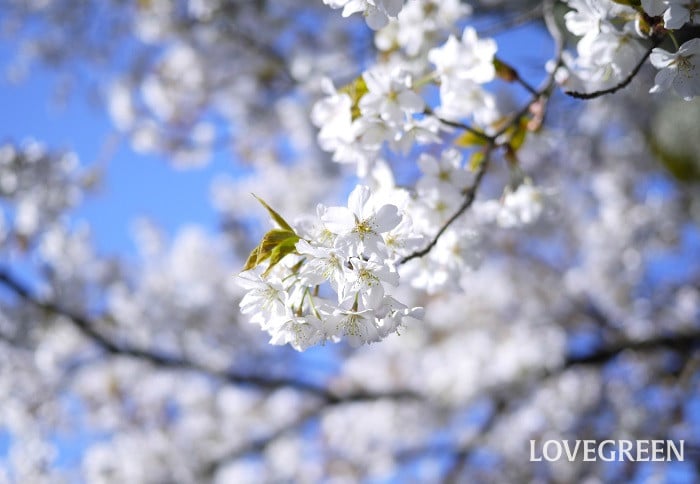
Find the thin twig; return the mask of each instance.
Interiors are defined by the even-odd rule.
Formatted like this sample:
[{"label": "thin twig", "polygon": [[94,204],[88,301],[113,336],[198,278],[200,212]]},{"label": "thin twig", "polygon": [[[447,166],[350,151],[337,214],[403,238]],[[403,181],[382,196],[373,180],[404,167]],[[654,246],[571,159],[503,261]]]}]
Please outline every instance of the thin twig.
[{"label": "thin twig", "polygon": [[480,167],[474,182],[464,195],[464,201],[458,209],[441,227],[427,246],[400,259],[399,266],[413,259],[425,256],[433,249],[442,235],[452,223],[464,213],[473,203],[487,168],[492,150],[498,146],[496,140],[515,124],[523,116],[527,114],[534,104],[548,98],[556,82],[556,69],[561,66],[564,46],[564,39],[556,24],[553,12],[555,0],[548,0],[544,6],[545,22],[553,38],[555,46],[555,65],[553,69],[539,88],[533,91],[530,101],[512,116],[508,122],[492,135],[488,135],[468,125],[438,118],[442,122],[448,125],[466,130],[479,136],[488,142],[484,159]]},{"label": "thin twig", "polygon": [[574,91],[565,91],[565,94],[577,99],[587,100],[614,93],[630,84],[633,79],[637,75],[655,47],[659,46],[660,40],[656,39],[648,49],[629,75],[619,83],[612,87],[607,89],[586,93]]},{"label": "thin twig", "polygon": [[471,206],[475,199],[477,191],[480,185],[488,166],[493,146],[493,142],[487,146],[483,161],[480,165],[475,179],[470,188],[466,191],[464,200],[458,209],[442,226],[427,246],[403,258],[399,262],[400,265],[405,263],[413,259],[422,257],[429,253],[436,244],[441,236],[454,221],[458,218]]},{"label": "thin twig", "polygon": [[493,137],[488,135],[482,131],[471,126],[465,123],[460,122],[447,119],[440,117],[436,114],[429,108],[424,109],[424,114],[432,116],[443,124],[462,130],[467,131],[484,140],[488,142],[492,141]]}]

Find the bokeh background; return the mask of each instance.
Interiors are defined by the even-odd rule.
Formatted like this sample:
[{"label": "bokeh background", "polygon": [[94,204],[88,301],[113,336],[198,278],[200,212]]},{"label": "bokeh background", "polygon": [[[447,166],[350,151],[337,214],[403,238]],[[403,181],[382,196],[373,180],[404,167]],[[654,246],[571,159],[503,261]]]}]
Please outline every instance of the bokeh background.
[{"label": "bokeh background", "polygon": [[[269,345],[264,334],[237,312],[242,293],[234,278],[270,221],[249,193],[254,192],[291,219],[321,203],[342,204],[357,181],[353,168],[336,164],[317,147],[309,114],[326,75],[342,86],[383,55],[361,18],[344,19],[319,1],[153,0],[5,0],[0,3],[0,142],[0,482],[580,482],[696,482],[700,471],[700,230],[700,102],[647,94],[654,73],[645,68],[627,90],[585,103],[554,93],[544,130],[528,139],[519,156],[523,172],[556,195],[548,216],[525,230],[494,228],[479,235],[479,269],[463,273],[459,290],[428,294],[404,286],[402,296],[426,307],[426,320],[381,343],[357,349],[340,343],[302,352]],[[543,25],[540,1],[470,2],[474,13],[453,26],[456,34],[467,24],[498,40],[499,54],[535,86],[544,78],[554,44]],[[685,439],[686,462],[529,462],[529,439]],[[385,152],[398,184],[411,186],[418,176],[416,151],[401,155]],[[493,86],[504,111],[517,109],[528,93],[505,82]],[[480,198],[498,199],[510,175],[501,165],[489,173]],[[430,34],[446,39],[449,29]]]}]

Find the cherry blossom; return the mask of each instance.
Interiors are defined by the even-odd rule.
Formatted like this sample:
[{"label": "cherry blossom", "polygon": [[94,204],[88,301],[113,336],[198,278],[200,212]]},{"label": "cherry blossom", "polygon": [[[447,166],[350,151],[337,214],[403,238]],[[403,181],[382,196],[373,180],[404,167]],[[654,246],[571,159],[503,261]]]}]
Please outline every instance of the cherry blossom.
[{"label": "cherry blossom", "polygon": [[700,94],[700,72],[697,61],[700,56],[700,39],[691,39],[683,44],[675,54],[660,48],[655,48],[650,57],[651,62],[659,71],[656,76],[655,83],[650,92],[654,93],[664,91],[671,87],[682,97],[687,101]]}]

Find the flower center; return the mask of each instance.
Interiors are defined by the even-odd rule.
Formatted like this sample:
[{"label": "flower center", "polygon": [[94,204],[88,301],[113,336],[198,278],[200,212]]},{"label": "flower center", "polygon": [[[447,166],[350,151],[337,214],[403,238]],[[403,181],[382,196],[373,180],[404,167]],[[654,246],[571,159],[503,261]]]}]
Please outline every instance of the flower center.
[{"label": "flower center", "polygon": [[365,235],[370,234],[374,232],[373,227],[369,220],[363,220],[361,221],[357,221],[355,227],[355,231],[360,237],[363,241]]},{"label": "flower center", "polygon": [[679,56],[676,62],[677,68],[678,66],[678,71],[686,77],[690,78],[695,67],[690,60],[692,56]]}]

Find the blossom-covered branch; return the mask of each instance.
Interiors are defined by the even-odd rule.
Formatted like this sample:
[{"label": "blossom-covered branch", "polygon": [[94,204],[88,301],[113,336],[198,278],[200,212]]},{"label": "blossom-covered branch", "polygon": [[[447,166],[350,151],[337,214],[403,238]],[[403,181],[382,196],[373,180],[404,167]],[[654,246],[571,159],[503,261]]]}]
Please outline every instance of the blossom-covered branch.
[{"label": "blossom-covered branch", "polygon": [[359,391],[346,394],[337,394],[323,386],[317,385],[301,380],[282,377],[260,376],[210,368],[200,363],[179,356],[171,355],[134,346],[128,343],[118,342],[98,329],[96,323],[87,318],[50,301],[44,301],[34,296],[29,288],[4,269],[0,273],[0,284],[24,300],[49,313],[66,318],[78,328],[87,338],[109,354],[129,357],[149,363],[161,368],[176,370],[192,370],[231,384],[249,385],[265,389],[273,389],[283,387],[290,387],[313,395],[333,404],[387,398],[422,398],[413,392],[378,393]]}]

